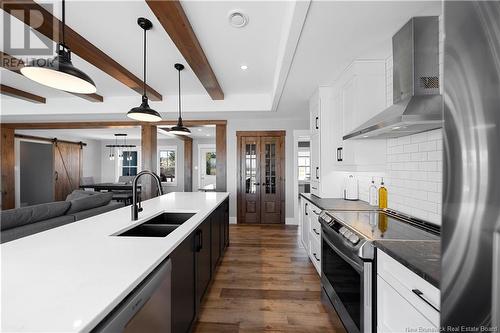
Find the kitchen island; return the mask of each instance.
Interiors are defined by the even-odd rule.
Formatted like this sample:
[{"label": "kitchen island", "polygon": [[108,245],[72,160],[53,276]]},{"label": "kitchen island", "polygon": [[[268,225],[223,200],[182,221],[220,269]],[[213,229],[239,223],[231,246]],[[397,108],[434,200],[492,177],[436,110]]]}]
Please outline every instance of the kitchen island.
[{"label": "kitchen island", "polygon": [[[171,193],[142,202],[143,209],[137,221],[132,221],[129,206],[10,242],[1,245],[2,267],[2,294],[1,301],[2,331],[30,332],[34,331],[55,332],[89,332],[97,325],[147,276],[165,259],[192,237],[208,218],[220,236],[218,257],[211,256],[211,269],[223,253],[219,250],[228,245],[227,211],[229,194],[218,192]],[[164,212],[177,212],[194,213],[194,215],[165,237],[120,237],[116,235]],[[172,272],[174,280],[176,267],[174,263]],[[175,294],[171,302],[175,308]]]}]

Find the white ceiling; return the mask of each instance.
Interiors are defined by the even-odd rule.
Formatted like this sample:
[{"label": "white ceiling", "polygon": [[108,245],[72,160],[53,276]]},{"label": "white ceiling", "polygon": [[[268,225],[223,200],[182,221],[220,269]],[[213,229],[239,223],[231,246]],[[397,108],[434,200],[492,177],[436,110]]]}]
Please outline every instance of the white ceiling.
[{"label": "white ceiling", "polygon": [[[126,128],[78,129],[31,130],[16,130],[16,134],[20,134],[50,138],[54,138],[78,141],[91,140],[115,140],[115,134],[120,133],[127,134],[127,140],[141,140],[141,127],[128,127]],[[191,137],[194,139],[215,139],[215,125],[207,125],[205,126],[189,128],[192,133]],[[176,139],[176,137],[159,130],[158,133],[158,139]],[[123,143],[123,138],[118,138],[118,143]]]},{"label": "white ceiling", "polygon": [[[187,15],[225,94],[225,101],[212,101],[188,65],[182,76],[184,117],[205,117],[226,119],[233,114],[262,114],[277,110],[272,117],[307,117],[307,101],[317,86],[330,84],[351,61],[358,58],[386,58],[391,52],[391,37],[410,17],[420,15],[440,15],[441,3],[437,1],[311,1],[269,1],[185,1],[181,2]],[[172,113],[177,111],[177,79],[173,64],[177,62],[187,64],[144,0],[116,1],[67,1],[67,24],[137,76],[142,79],[142,32],[136,23],[137,17],[144,16],[153,22],[154,28],[148,32],[148,84],[165,96],[163,102],[150,102],[151,107],[159,111],[165,119],[173,119]],[[140,103],[140,95],[73,54],[73,63],[90,75],[97,84],[99,94],[104,96],[104,103],[92,103],[66,93],[42,86],[14,73],[1,69],[2,83],[47,97],[47,104],[36,104],[2,96],[2,121],[29,121],[33,119],[95,119],[126,119],[126,111]],[[249,16],[249,23],[245,28],[237,29],[229,25],[227,15],[232,9],[239,9]],[[59,17],[60,10],[58,1],[54,7],[55,15]],[[248,65],[247,72],[240,69],[242,64]]]}]

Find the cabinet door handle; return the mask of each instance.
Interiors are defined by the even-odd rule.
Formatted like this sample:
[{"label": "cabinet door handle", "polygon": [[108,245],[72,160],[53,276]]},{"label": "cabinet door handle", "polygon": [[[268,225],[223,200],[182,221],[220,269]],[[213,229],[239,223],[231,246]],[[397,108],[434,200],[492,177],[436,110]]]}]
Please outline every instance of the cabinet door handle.
[{"label": "cabinet door handle", "polygon": [[317,215],[319,216],[321,212],[315,212],[317,211],[313,209],[312,212]]},{"label": "cabinet door handle", "polygon": [[312,186],[311,185],[312,189],[317,190],[319,188]]},{"label": "cabinet door handle", "polygon": [[343,148],[342,147],[338,147],[337,150],[337,161],[343,161],[343,155],[342,157],[343,152]]},{"label": "cabinet door handle", "polygon": [[319,117],[315,117],[315,129],[319,129],[319,127],[318,123]]},{"label": "cabinet door handle", "polygon": [[316,167],[316,179],[319,179],[319,167]]},{"label": "cabinet door handle", "polygon": [[440,310],[438,309],[430,302],[425,298],[423,292],[418,289],[412,289],[412,292],[418,296],[421,299],[435,310],[438,312],[440,312]]},{"label": "cabinet door handle", "polygon": [[313,230],[317,235],[321,235],[320,234],[314,227]]},{"label": "cabinet door handle", "polygon": [[314,258],[315,258],[319,263],[320,259],[319,260],[316,253],[313,253]]},{"label": "cabinet door handle", "polygon": [[254,185],[258,186],[259,185],[261,184],[259,183],[254,183]]},{"label": "cabinet door handle", "polygon": [[307,211],[307,207],[308,205],[306,202],[305,204],[305,215],[307,216],[308,215]]},{"label": "cabinet door handle", "polygon": [[200,252],[203,246],[203,242],[202,231],[203,230],[199,229],[196,231],[197,243],[196,248],[196,252]]}]

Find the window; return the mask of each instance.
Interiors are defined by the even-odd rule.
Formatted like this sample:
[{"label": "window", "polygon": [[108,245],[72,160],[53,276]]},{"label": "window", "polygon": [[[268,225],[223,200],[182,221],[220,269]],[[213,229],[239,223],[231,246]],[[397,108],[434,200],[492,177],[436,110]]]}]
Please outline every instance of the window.
[{"label": "window", "polygon": [[161,149],[159,153],[160,175],[161,181],[170,184],[176,184],[176,148],[169,148],[167,149]]},{"label": "window", "polygon": [[306,150],[300,150],[302,151],[298,151],[298,180],[301,181],[305,181],[310,180],[310,175],[311,171],[310,164],[310,151]]},{"label": "window", "polygon": [[138,167],[138,155],[137,151],[123,151],[122,154],[123,158],[122,163],[122,170],[121,175],[124,176],[133,176],[137,175]]},{"label": "window", "polygon": [[206,155],[206,175],[210,175],[215,176],[216,174],[216,153],[214,152],[207,152]]}]

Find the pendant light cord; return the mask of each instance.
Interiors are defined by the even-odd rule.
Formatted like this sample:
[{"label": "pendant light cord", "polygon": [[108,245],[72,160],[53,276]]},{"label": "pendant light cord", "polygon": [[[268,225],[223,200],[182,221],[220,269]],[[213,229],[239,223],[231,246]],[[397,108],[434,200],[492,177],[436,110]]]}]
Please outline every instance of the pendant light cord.
[{"label": "pendant light cord", "polygon": [[178,100],[179,108],[179,120],[182,121],[181,114],[181,89],[180,74],[180,70],[178,70],[178,85],[179,87],[178,92],[178,96],[179,102]]},{"label": "pendant light cord", "polygon": [[143,91],[143,95],[146,96],[146,34],[147,30],[145,28],[144,30],[144,65],[143,72],[144,70]]},{"label": "pendant light cord", "polygon": [[65,0],[62,0],[62,44],[65,45]]}]

